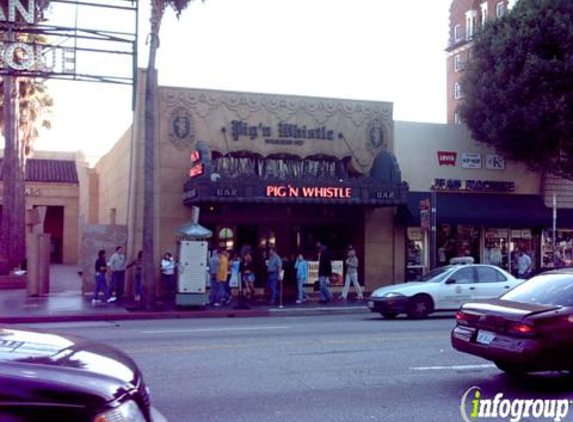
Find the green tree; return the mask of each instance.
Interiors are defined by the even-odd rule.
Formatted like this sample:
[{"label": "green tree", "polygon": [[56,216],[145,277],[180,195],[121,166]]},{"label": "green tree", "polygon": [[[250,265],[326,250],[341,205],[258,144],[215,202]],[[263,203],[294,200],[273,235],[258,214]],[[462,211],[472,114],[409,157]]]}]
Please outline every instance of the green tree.
[{"label": "green tree", "polygon": [[569,178],[573,178],[573,0],[520,0],[509,14],[488,24],[477,35],[471,51],[469,63],[461,82],[463,98],[458,111],[475,139],[493,146],[508,158],[523,162],[533,169],[549,170],[554,173]]},{"label": "green tree", "polygon": [[144,149],[144,205],[142,241],[143,247],[143,264],[142,275],[146,292],[145,297],[146,301],[145,305],[148,309],[153,307],[155,302],[156,276],[154,241],[154,156],[156,112],[155,107],[157,87],[156,57],[159,46],[159,34],[162,19],[167,8],[171,8],[176,12],[177,18],[194,0],[151,0],[151,29],[148,39],[149,51],[148,64],[146,73],[144,123],[145,128]]}]

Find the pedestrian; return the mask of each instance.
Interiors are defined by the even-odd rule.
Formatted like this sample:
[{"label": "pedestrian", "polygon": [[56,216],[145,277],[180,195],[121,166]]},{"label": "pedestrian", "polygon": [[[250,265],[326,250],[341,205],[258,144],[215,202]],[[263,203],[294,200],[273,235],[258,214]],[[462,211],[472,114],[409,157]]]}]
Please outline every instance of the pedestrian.
[{"label": "pedestrian", "polygon": [[278,285],[280,274],[282,270],[282,260],[276,252],[275,248],[271,247],[269,252],[270,254],[267,261],[267,286],[270,292],[269,305],[275,305],[279,297]]},{"label": "pedestrian", "polygon": [[245,292],[245,295],[248,300],[252,300],[255,295],[255,290],[254,286],[255,276],[253,262],[252,257],[250,253],[246,253],[243,257],[240,266],[240,271]]},{"label": "pedestrian", "polygon": [[303,255],[299,253],[295,262],[294,266],[296,275],[297,285],[297,298],[296,303],[300,304],[308,300],[309,298],[304,289],[304,284],[307,283],[308,277],[308,264]]},{"label": "pedestrian", "polygon": [[[117,246],[114,253],[110,258],[108,265],[111,271],[111,276],[110,297],[107,302],[121,301],[124,293],[125,274],[126,266],[126,261],[124,251],[122,246]],[[111,296],[112,292],[115,292],[115,297]]]},{"label": "pedestrian", "polygon": [[95,285],[94,296],[92,300],[92,304],[102,303],[98,296],[101,291],[104,295],[104,300],[107,302],[109,298],[109,292],[106,280],[107,266],[105,255],[105,250],[100,250],[98,253],[98,257],[95,262]]},{"label": "pedestrian", "polygon": [[134,275],[135,283],[135,295],[134,297],[135,301],[140,301],[143,295],[142,274],[143,255],[143,251],[140,250],[137,255],[136,259],[131,262],[131,263],[127,265],[126,269],[133,267],[135,267]]},{"label": "pedestrian", "polygon": [[349,290],[351,282],[354,287],[359,300],[363,300],[363,294],[362,289],[358,281],[358,265],[359,261],[356,255],[356,251],[351,246],[347,253],[347,257],[345,261],[346,267],[346,272],[345,281],[341,298],[341,299],[346,301]]},{"label": "pedestrian", "polygon": [[217,279],[217,274],[219,269],[220,261],[219,257],[220,255],[220,251],[214,251],[209,262],[209,266],[210,288],[209,301],[211,305],[215,306],[219,306],[222,304],[220,302],[219,283]]},{"label": "pedestrian", "polygon": [[332,275],[332,268],[331,264],[330,255],[327,249],[326,245],[319,244],[318,268],[319,282],[320,298],[319,303],[328,303],[332,298],[332,294],[329,289],[328,284],[329,280]]},{"label": "pedestrian", "polygon": [[217,272],[217,280],[219,284],[219,288],[218,302],[220,303],[229,304],[231,301],[230,293],[228,289],[229,273],[229,262],[228,255],[227,251],[223,249],[219,253],[219,264]]},{"label": "pedestrian", "polygon": [[532,264],[531,258],[529,256],[525,251],[523,247],[518,247],[517,267],[518,273],[518,278],[526,278],[529,274],[531,270]]},{"label": "pedestrian", "polygon": [[169,301],[174,301],[175,297],[175,272],[176,264],[172,255],[170,252],[166,252],[163,257],[161,264],[161,269],[162,283],[165,293],[166,299]]}]

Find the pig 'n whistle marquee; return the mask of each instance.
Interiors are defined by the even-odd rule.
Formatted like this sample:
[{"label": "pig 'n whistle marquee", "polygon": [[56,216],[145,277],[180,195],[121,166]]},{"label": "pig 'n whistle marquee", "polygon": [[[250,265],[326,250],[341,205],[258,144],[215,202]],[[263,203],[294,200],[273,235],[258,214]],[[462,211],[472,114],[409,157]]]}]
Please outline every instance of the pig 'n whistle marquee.
[{"label": "pig 'n whistle marquee", "polygon": [[[78,80],[124,84],[133,84],[136,59],[137,29],[137,14],[138,2],[126,0],[104,0],[96,2],[70,2],[66,0],[5,0],[0,3],[0,75],[19,77],[38,77],[56,79]],[[97,27],[83,28],[77,26],[77,22],[97,22]]]}]

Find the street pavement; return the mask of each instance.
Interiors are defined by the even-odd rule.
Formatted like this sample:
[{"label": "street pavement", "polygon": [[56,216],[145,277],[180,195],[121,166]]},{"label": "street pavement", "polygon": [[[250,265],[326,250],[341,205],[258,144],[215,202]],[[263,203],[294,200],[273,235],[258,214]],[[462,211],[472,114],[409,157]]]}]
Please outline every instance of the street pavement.
[{"label": "street pavement", "polygon": [[[502,373],[490,362],[452,350],[448,336],[455,322],[451,315],[415,321],[400,317],[395,320],[385,320],[376,314],[355,314],[274,318],[218,318],[167,320],[88,322],[37,324],[33,326],[82,336],[114,345],[129,354],[141,368],[152,395],[152,403],[172,422],[318,422],[371,422],[384,421],[461,422],[465,421],[508,422],[510,418],[491,417],[463,419],[460,407],[464,394],[472,387],[479,387],[483,399],[491,399],[500,392],[504,398],[541,399],[573,399],[573,385],[569,379],[550,374],[523,379],[514,379]],[[519,422],[550,421],[556,419],[524,417]],[[564,421],[573,421],[573,404]],[[465,402],[471,410],[473,395]]]},{"label": "street pavement", "polygon": [[369,313],[365,301],[333,301],[327,304],[318,304],[318,297],[301,305],[285,302],[283,307],[269,306],[263,301],[255,302],[249,309],[239,308],[236,300],[230,305],[222,307],[177,308],[161,303],[156,310],[150,311],[142,310],[140,304],[129,300],[121,304],[105,304],[91,305],[92,295],[82,295],[81,278],[78,273],[79,267],[72,265],[52,265],[50,267],[50,294],[41,296],[28,296],[26,289],[18,289],[0,290],[0,323],[26,323],[41,322],[90,321],[181,318],[215,318],[318,315],[337,313]]}]

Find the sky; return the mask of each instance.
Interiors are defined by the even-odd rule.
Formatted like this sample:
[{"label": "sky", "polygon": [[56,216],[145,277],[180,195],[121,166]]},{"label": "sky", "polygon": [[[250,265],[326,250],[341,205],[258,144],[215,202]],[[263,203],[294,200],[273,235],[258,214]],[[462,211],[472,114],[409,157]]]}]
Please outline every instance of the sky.
[{"label": "sky", "polygon": [[[447,44],[449,0],[207,0],[203,2],[195,0],[178,20],[172,10],[167,11],[162,23],[157,64],[159,85],[362,100],[389,101],[394,103],[394,120],[446,123],[446,54],[444,50]],[[88,157],[96,157],[106,153],[132,123],[131,87],[112,84],[51,80],[47,84],[55,103],[50,117],[52,129],[43,133],[36,145],[36,150],[84,151]],[[140,5],[139,46],[139,67],[146,67],[149,1],[142,1]]]}]

